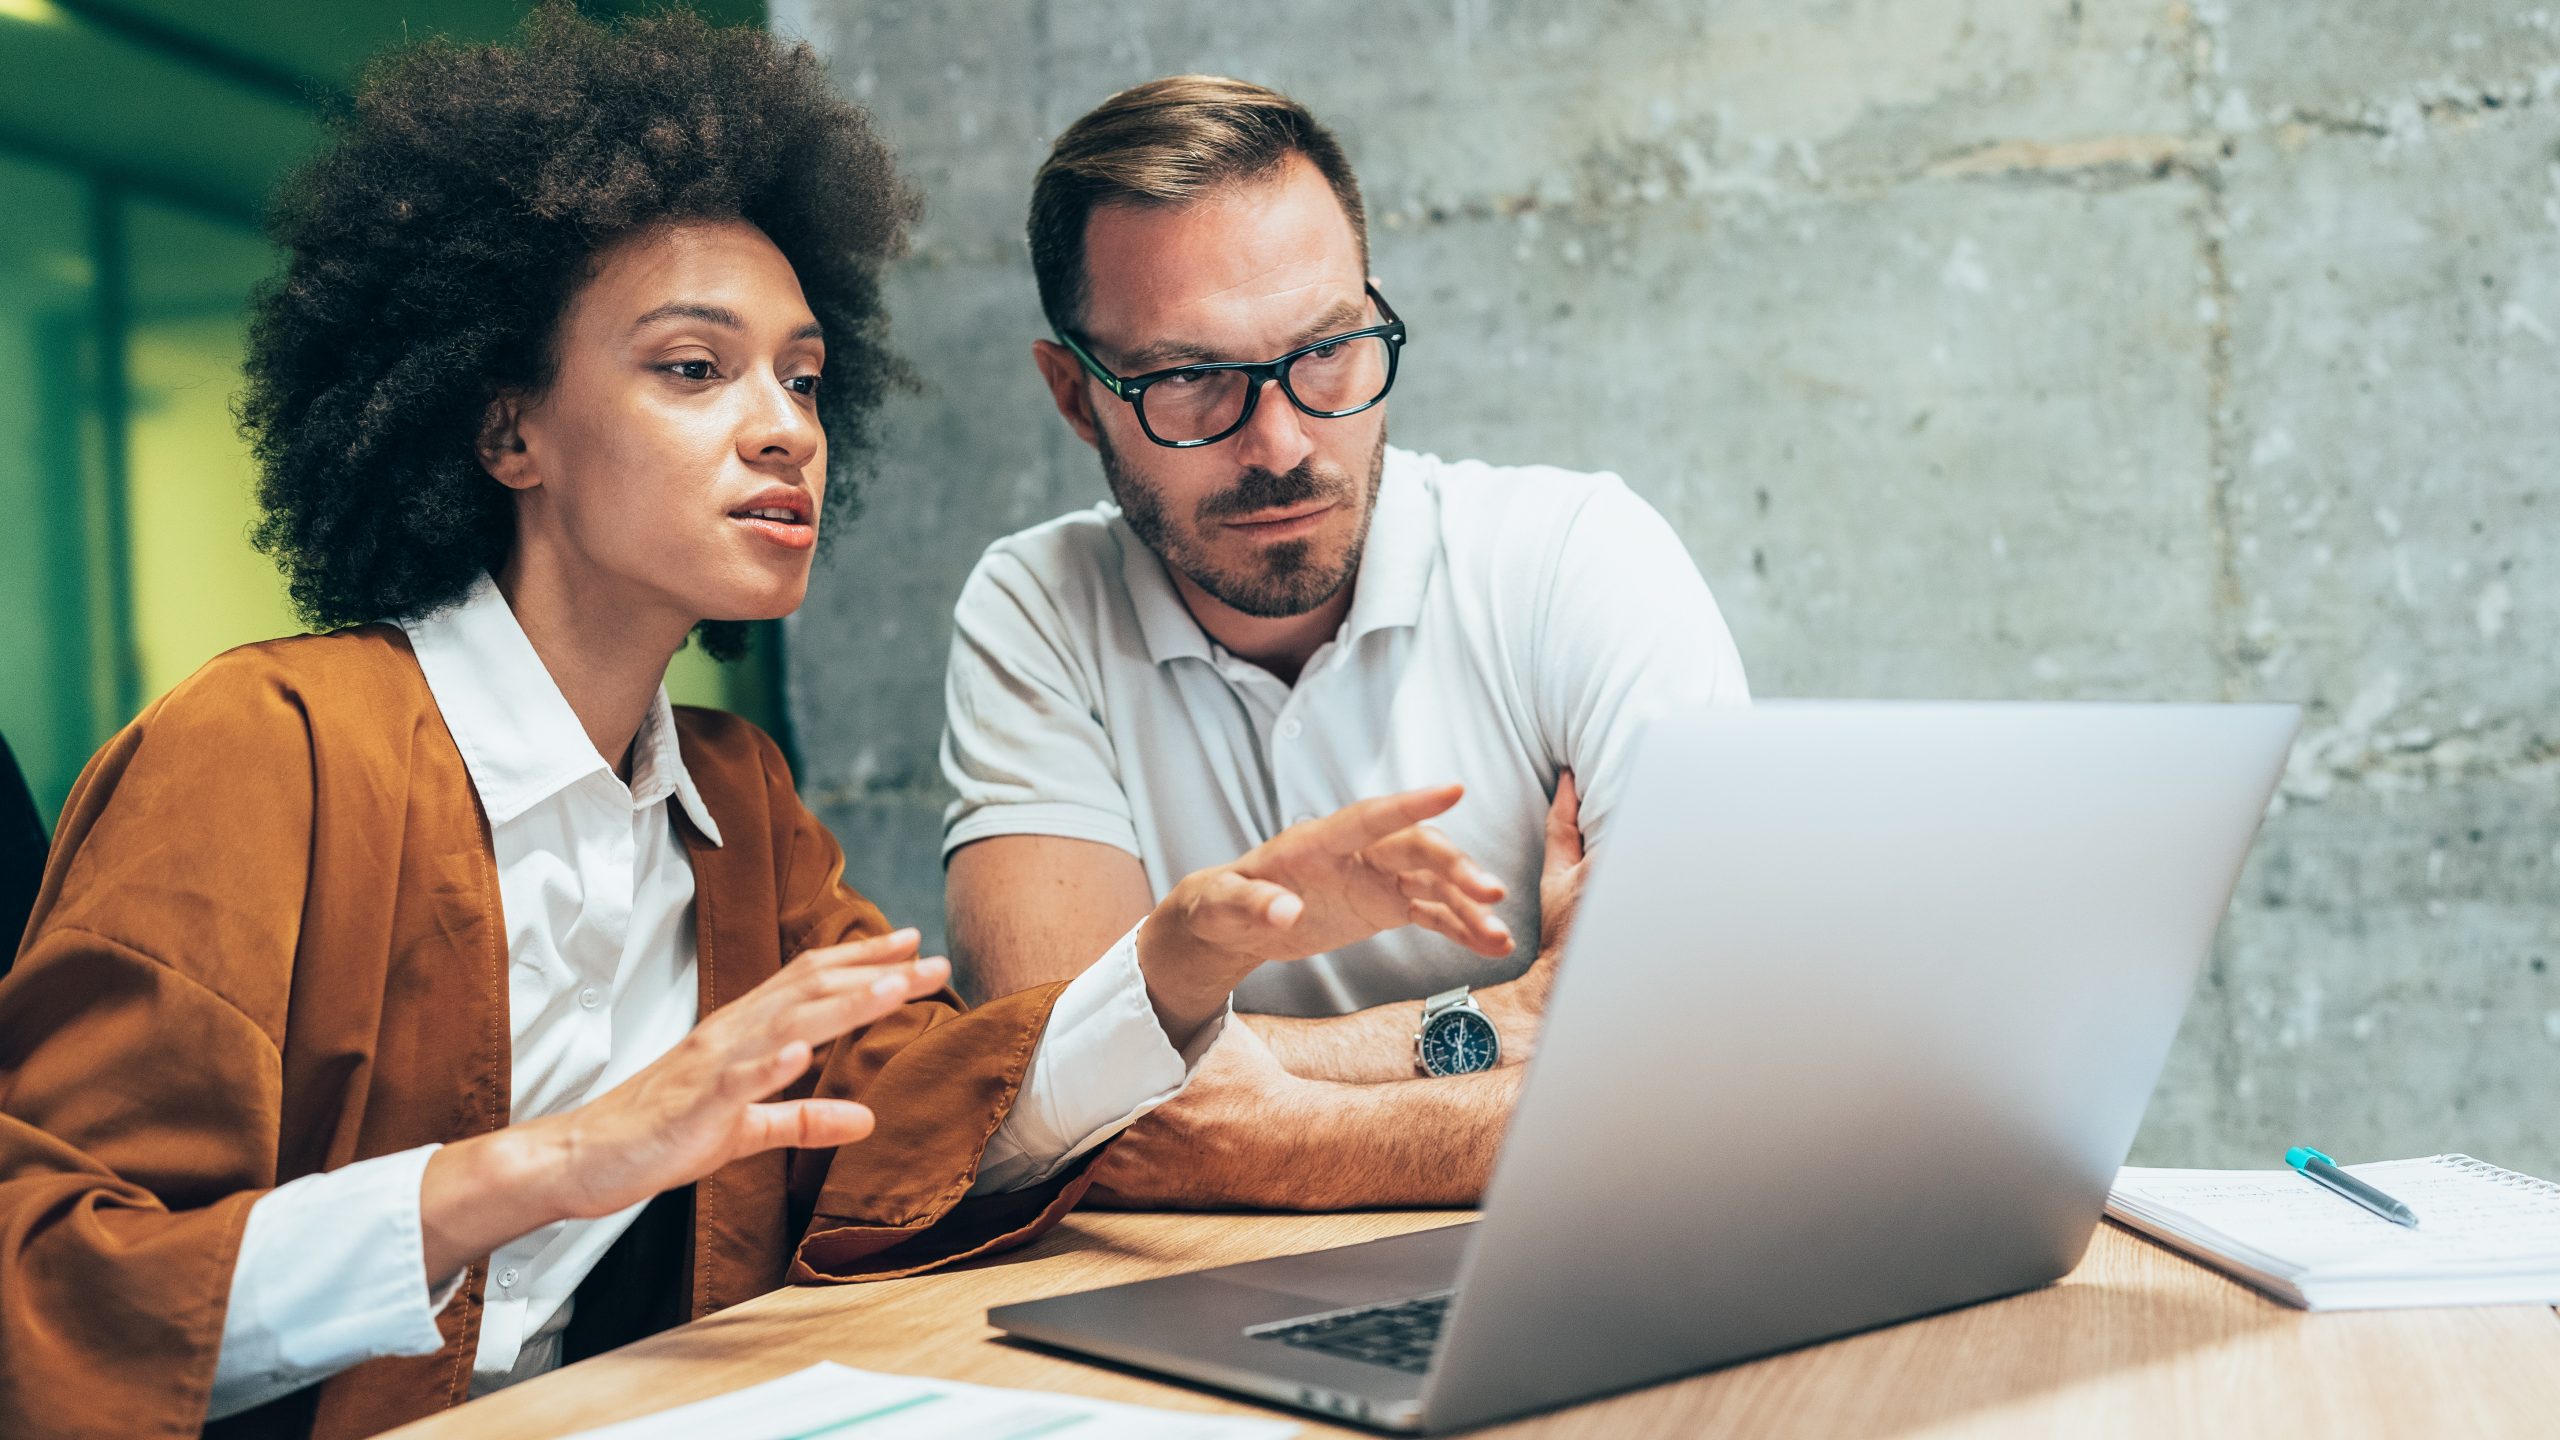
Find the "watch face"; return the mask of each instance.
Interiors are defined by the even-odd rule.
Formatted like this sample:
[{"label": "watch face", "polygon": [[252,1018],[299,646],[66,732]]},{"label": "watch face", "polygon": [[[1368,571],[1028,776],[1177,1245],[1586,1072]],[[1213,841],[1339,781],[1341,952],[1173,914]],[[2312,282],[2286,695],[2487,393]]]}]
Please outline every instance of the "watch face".
[{"label": "watch face", "polygon": [[1453,1009],[1434,1016],[1426,1028],[1419,1052],[1425,1068],[1435,1076],[1471,1073],[1492,1068],[1498,1057],[1498,1038],[1490,1021],[1477,1012]]}]

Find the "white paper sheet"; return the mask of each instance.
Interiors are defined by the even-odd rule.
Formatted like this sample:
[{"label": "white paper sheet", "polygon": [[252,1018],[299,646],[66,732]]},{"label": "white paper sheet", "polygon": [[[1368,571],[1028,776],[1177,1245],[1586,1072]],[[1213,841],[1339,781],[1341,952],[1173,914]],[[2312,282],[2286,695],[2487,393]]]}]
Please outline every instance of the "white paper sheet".
[{"label": "white paper sheet", "polygon": [[1300,1429],[1291,1421],[1189,1414],[1035,1391],[993,1388],[929,1378],[880,1374],[823,1361],[783,1378],[619,1424],[581,1432],[565,1440],[695,1440],[708,1435],[730,1440],[1123,1440],[1278,1440]]}]

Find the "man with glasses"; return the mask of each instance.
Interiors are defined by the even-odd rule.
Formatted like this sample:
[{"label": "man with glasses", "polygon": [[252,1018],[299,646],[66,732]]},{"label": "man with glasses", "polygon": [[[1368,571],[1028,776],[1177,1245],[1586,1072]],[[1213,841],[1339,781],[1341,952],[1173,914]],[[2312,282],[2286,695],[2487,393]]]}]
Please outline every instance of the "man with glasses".
[{"label": "man with glasses", "polygon": [[959,793],[945,824],[951,950],[966,979],[987,996],[1073,975],[1101,957],[1177,879],[1360,797],[1456,780],[1468,793],[1440,825],[1502,885],[1511,954],[1492,960],[1409,927],[1290,966],[1265,965],[1234,992],[1247,1023],[1228,1026],[1186,1093],[1136,1125],[1096,1170],[1102,1190],[1130,1204],[1315,1208],[1471,1202],[1481,1192],[1535,1037],[1588,844],[1602,845],[1639,720],[1663,706],[1747,701],[1741,664],[1704,581],[1664,520],[1613,476],[1449,461],[1387,446],[1386,401],[1412,333],[1370,273],[1359,186],[1331,133],[1287,96],[1235,80],[1186,75],[1116,94],[1061,135],[1034,183],[1029,247],[1053,337],[1032,346],[1059,413],[1099,457],[1113,500],[991,545],[961,595],[947,680],[946,771]]}]

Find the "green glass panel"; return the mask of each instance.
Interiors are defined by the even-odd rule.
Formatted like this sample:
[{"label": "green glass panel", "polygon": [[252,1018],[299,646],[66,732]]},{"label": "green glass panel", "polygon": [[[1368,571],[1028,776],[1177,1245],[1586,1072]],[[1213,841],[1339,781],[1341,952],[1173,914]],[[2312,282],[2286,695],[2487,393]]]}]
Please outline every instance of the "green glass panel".
[{"label": "green glass panel", "polygon": [[146,202],[132,202],[126,210],[126,245],[131,274],[130,323],[125,352],[129,404],[126,529],[131,548],[132,620],[143,696],[157,696],[226,648],[299,631],[275,566],[248,541],[255,517],[253,461],[234,420],[249,291],[274,265],[274,250],[245,229]]},{"label": "green glass panel", "polygon": [[[259,74],[296,76],[351,87],[363,60],[382,48],[433,35],[468,41],[492,39],[509,33],[531,6],[523,0],[335,0],[234,0],[114,0],[112,13],[126,19],[129,33],[162,35],[186,44],[213,63],[232,58]],[[763,0],[691,0],[688,8],[718,24],[760,23],[766,18]],[[585,0],[580,9],[599,17],[667,8],[667,0]]]},{"label": "green glass panel", "polygon": [[64,9],[26,11],[0,7],[0,150],[175,198],[253,224],[282,168],[312,151],[325,136],[316,110],[270,92],[250,89],[152,48],[139,46]]},{"label": "green glass panel", "polygon": [[775,653],[780,641],[780,626],[759,625],[748,656],[727,665],[712,660],[696,644],[689,644],[673,658],[665,683],[672,702],[733,711],[772,731],[779,708],[774,701]]},{"label": "green glass panel", "polygon": [[104,501],[106,416],[101,410],[100,302],[89,187],[76,176],[0,158],[0,284],[0,346],[17,358],[20,383],[0,386],[0,618],[0,725],[48,819],[55,813],[80,767],[116,722],[111,666],[93,666],[100,644],[114,645],[93,511]]}]

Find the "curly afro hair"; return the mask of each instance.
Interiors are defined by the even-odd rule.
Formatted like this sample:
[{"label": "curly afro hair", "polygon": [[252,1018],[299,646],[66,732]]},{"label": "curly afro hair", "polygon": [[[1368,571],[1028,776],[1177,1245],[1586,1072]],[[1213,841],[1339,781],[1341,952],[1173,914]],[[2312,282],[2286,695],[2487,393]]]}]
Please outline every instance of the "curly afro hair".
[{"label": "curly afro hair", "polygon": [[[512,44],[469,46],[437,41],[395,52],[371,65],[333,145],[282,187],[268,227],[288,263],[254,298],[241,419],[261,467],[256,544],[279,563],[302,617],[317,629],[418,616],[461,600],[479,572],[498,568],[514,538],[511,495],[484,471],[475,450],[490,402],[503,391],[539,394],[552,379],[556,327],[598,253],[622,238],[673,222],[740,219],[760,227],[790,261],[828,341],[828,377],[816,405],[830,443],[827,517],[837,529],[855,513],[853,465],[870,444],[876,404],[910,375],[886,347],[879,275],[921,207],[865,113],[832,93],[816,55],[751,28],[715,28],[681,11],[604,25],[555,2],[534,12]],[[696,637],[720,659],[743,653],[746,625],[706,621]]]}]

